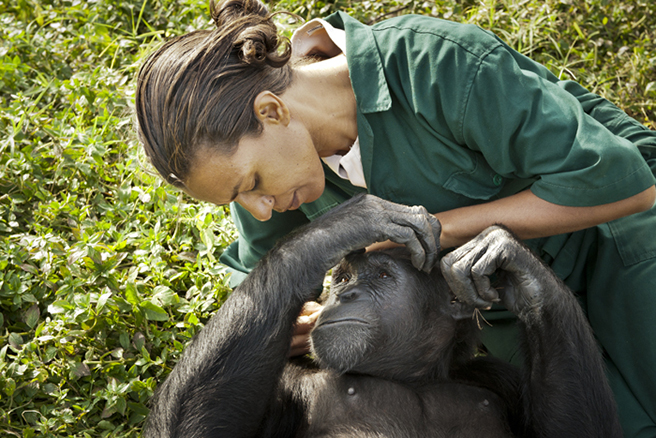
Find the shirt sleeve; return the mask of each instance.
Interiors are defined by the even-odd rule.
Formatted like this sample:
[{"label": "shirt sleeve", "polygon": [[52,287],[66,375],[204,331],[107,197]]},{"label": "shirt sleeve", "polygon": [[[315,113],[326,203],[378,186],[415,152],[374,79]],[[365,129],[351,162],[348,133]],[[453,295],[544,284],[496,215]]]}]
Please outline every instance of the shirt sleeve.
[{"label": "shirt sleeve", "polygon": [[270,220],[261,222],[254,218],[251,214],[238,204],[233,202],[231,206],[231,214],[239,233],[239,238],[228,247],[220,257],[220,262],[226,265],[231,274],[230,286],[234,288],[240,284],[246,276],[256,265],[259,261],[275,244],[281,238],[299,226],[309,222],[304,213],[299,210],[288,211],[283,213],[278,213],[274,211]]},{"label": "shirt sleeve", "polygon": [[650,161],[656,160],[656,131],[651,130],[639,122],[628,115],[614,104],[598,95],[590,92],[579,84],[572,81],[561,81],[559,85],[571,94],[575,96],[581,105],[584,111],[613,133],[613,134],[628,140],[636,146],[645,160]]},{"label": "shirt sleeve", "polygon": [[[560,86],[533,71],[523,69],[504,46],[496,48],[483,58],[469,86],[468,95],[462,109],[460,135],[464,144],[481,153],[496,172],[507,178],[538,178],[531,188],[534,194],[552,203],[569,206],[592,206],[613,202],[630,197],[654,185],[654,177],[637,146],[627,139],[618,136],[593,117],[587,114],[577,97]],[[597,116],[609,124],[623,112],[612,110],[604,103],[597,111]],[[636,134],[636,126],[621,119],[615,132],[621,134],[625,128]]]}]

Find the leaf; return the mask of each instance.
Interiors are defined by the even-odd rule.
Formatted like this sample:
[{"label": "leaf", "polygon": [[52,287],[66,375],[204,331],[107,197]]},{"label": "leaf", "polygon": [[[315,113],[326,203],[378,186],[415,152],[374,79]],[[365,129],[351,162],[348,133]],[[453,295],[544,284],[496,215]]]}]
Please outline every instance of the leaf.
[{"label": "leaf", "polygon": [[580,38],[583,39],[585,39],[585,37],[583,33],[580,28],[576,22],[572,22],[572,25]]},{"label": "leaf", "polygon": [[97,302],[96,305],[96,311],[98,311],[102,310],[106,303],[108,299],[112,296],[112,292],[105,292],[99,297]]},{"label": "leaf", "polygon": [[13,348],[18,350],[22,346],[24,342],[22,337],[20,334],[12,332],[11,334],[10,332],[8,339],[9,343]]},{"label": "leaf", "polygon": [[36,327],[40,316],[40,310],[38,304],[34,304],[25,312],[24,319],[25,323],[32,329]]},{"label": "leaf", "polygon": [[4,390],[5,393],[10,397],[12,396],[16,388],[16,383],[14,379],[10,377],[5,379]]},{"label": "leaf", "polygon": [[650,94],[655,97],[656,97],[656,81],[653,81],[648,83],[645,89],[645,95],[650,95]]},{"label": "leaf", "polygon": [[75,306],[71,303],[67,301],[61,300],[57,300],[48,306],[48,313],[54,315],[58,314],[63,313],[74,308]]},{"label": "leaf", "polygon": [[206,228],[202,230],[201,230],[200,234],[201,240],[206,247],[206,251],[210,252],[212,251],[215,243],[215,237],[212,229],[210,228]]},{"label": "leaf", "polygon": [[130,345],[128,333],[122,332],[119,337],[119,341],[124,350],[126,350],[128,349]]},{"label": "leaf", "polygon": [[198,319],[194,313],[189,313],[187,317],[187,322],[192,325],[195,326],[199,324],[199,320]]},{"label": "leaf", "polygon": [[136,332],[133,338],[133,345],[136,350],[141,351],[141,350],[145,345],[145,336],[140,332]]},{"label": "leaf", "polygon": [[20,268],[23,270],[32,274],[37,274],[38,272],[37,268],[27,263],[25,263],[20,266]]},{"label": "leaf", "polygon": [[70,373],[70,377],[76,380],[82,377],[89,376],[92,374],[87,364],[80,362],[73,362],[71,366]]},{"label": "leaf", "polygon": [[137,289],[133,283],[129,283],[126,285],[125,296],[126,300],[131,304],[134,306],[139,306],[140,302],[138,295]]},{"label": "leaf", "polygon": [[167,286],[160,285],[160,286],[155,287],[154,291],[153,298],[158,300],[164,305],[171,305],[179,303],[180,300],[178,295]]},{"label": "leaf", "polygon": [[149,301],[146,301],[142,303],[141,302],[140,306],[148,320],[161,321],[166,321],[170,318],[167,312],[159,306]]},{"label": "leaf", "polygon": [[[110,431],[115,429],[115,426],[110,422],[106,420],[102,420],[97,423],[97,424],[99,428]],[[104,410],[103,413],[104,415]]]}]

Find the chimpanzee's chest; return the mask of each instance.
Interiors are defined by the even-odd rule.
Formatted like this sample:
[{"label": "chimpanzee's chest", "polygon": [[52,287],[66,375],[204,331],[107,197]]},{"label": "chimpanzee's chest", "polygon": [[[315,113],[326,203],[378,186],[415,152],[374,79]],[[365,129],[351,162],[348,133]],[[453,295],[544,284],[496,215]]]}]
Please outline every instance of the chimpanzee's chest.
[{"label": "chimpanzee's chest", "polygon": [[507,437],[512,436],[508,429],[499,398],[488,390],[455,383],[432,384],[421,388],[414,388],[391,381],[372,377],[348,375],[330,376],[318,387],[308,412],[309,428],[306,437],[401,437],[405,438],[420,437]]}]

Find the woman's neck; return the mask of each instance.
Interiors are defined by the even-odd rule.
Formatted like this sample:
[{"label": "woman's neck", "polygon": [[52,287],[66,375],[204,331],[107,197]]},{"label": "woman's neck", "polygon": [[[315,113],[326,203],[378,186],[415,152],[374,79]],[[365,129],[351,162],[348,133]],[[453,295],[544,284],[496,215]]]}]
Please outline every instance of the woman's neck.
[{"label": "woman's neck", "polygon": [[351,84],[345,56],[341,55],[322,61],[297,67],[294,72],[295,76],[292,84],[281,97],[286,101],[290,109],[292,118],[297,117],[306,127],[310,133],[315,146],[320,156],[327,156],[347,152],[357,137],[357,122],[356,101]]}]

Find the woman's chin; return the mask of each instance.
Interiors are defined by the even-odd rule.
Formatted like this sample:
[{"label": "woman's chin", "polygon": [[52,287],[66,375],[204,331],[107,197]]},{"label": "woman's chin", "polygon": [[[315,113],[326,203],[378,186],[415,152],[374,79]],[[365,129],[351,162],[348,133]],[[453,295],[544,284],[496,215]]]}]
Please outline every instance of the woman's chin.
[{"label": "woman's chin", "polygon": [[[306,196],[304,200],[302,200],[301,204],[306,203],[310,203],[316,201],[322,195],[325,188],[325,180],[321,180],[321,183],[319,187],[315,188]],[[299,198],[303,198],[303,197],[300,193],[298,194]]]}]

